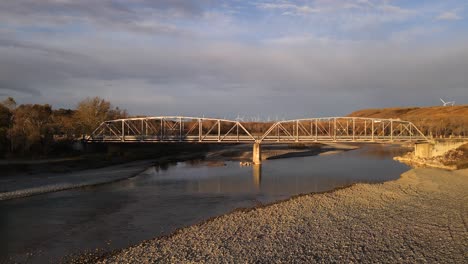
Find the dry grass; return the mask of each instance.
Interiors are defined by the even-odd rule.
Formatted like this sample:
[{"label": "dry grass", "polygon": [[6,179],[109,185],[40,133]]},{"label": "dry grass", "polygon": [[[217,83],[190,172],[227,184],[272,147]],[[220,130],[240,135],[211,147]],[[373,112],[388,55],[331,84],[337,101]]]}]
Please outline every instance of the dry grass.
[{"label": "dry grass", "polygon": [[382,118],[400,118],[400,119],[412,122],[421,129],[423,133],[437,137],[442,136],[446,137],[452,135],[468,136],[468,105],[461,105],[457,106],[449,106],[445,107],[441,106],[425,107],[388,108],[376,109],[366,109],[355,111],[347,116],[361,117]]}]

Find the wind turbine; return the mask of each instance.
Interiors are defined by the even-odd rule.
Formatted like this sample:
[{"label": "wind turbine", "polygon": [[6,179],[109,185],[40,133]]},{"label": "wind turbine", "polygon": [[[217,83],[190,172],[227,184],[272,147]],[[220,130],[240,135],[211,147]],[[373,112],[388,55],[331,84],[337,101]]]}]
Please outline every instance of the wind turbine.
[{"label": "wind turbine", "polygon": [[453,106],[455,105],[455,101],[452,101],[446,102],[442,99],[440,97],[440,99],[443,104],[443,106],[448,106],[446,105]]}]

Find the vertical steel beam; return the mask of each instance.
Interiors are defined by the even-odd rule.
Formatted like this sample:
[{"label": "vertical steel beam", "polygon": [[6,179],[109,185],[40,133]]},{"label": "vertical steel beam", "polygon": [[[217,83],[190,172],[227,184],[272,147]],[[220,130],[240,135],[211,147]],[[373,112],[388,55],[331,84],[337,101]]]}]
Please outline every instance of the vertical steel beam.
[{"label": "vertical steel beam", "polygon": [[122,142],[125,141],[125,122],[126,121],[122,120],[122,124],[121,131],[122,129],[121,133],[122,131],[122,136],[121,140]]},{"label": "vertical steel beam", "polygon": [[382,120],[382,134],[383,140],[385,137],[385,122],[386,121]]},{"label": "vertical steel beam", "polygon": [[296,120],[296,140],[294,141],[299,142],[299,120]]},{"label": "vertical steel beam", "polygon": [[390,139],[393,143],[393,120],[390,121],[390,127],[391,125],[390,130],[391,130],[390,135]]},{"label": "vertical steel beam", "polygon": [[374,120],[372,120],[372,124],[371,128],[372,132],[371,140],[374,141]]},{"label": "vertical steel beam", "polygon": [[367,120],[364,119],[364,133],[365,131],[364,135],[366,139],[367,137]]},{"label": "vertical steel beam", "polygon": [[334,129],[333,140],[336,141],[336,136],[337,122],[336,118],[334,118]]},{"label": "vertical steel beam", "polygon": [[349,136],[349,120],[347,117],[346,122],[346,135]]},{"label": "vertical steel beam", "polygon": [[409,130],[410,134],[410,140],[412,140],[412,133],[413,135],[412,130],[412,124],[408,125],[410,126],[410,132]]},{"label": "vertical steel beam", "polygon": [[318,141],[318,120],[316,117],[315,122],[315,141]]},{"label": "vertical steel beam", "polygon": [[145,121],[145,134],[147,137],[148,133],[148,119],[143,120]]},{"label": "vertical steel beam", "polygon": [[199,127],[199,142],[201,142],[202,138],[202,123],[201,119],[198,119]]},{"label": "vertical steel beam", "polygon": [[277,130],[277,142],[280,142],[280,136],[279,127],[278,123],[276,124],[277,128],[276,126]]},{"label": "vertical steel beam", "polygon": [[353,134],[352,137],[352,141],[355,141],[355,118],[353,118],[352,121],[352,127],[353,125],[352,130]]},{"label": "vertical steel beam", "polygon": [[310,135],[312,138],[313,134],[313,123],[311,119],[310,124]]},{"label": "vertical steel beam", "polygon": [[161,132],[160,130],[161,134],[161,141],[163,141],[164,135],[164,118],[161,118]]},{"label": "vertical steel beam", "polygon": [[179,117],[179,142],[183,141],[182,140],[182,119],[183,118]]},{"label": "vertical steel beam", "polygon": [[239,142],[239,123],[237,120],[236,126],[237,126],[236,130],[237,128],[237,142]]},{"label": "vertical steel beam", "polygon": [[218,142],[220,142],[221,133],[221,129],[220,125],[221,123],[219,119],[218,121]]}]

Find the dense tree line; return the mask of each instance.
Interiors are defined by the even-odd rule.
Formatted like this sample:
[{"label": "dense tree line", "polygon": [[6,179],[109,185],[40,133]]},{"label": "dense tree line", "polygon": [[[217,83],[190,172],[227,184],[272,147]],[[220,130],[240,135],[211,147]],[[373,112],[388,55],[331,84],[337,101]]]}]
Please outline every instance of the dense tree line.
[{"label": "dense tree line", "polygon": [[99,97],[87,98],[77,104],[76,109],[53,109],[51,105],[45,104],[27,104],[17,105],[14,99],[11,97],[0,103],[0,156],[35,156],[48,155],[55,152],[65,151],[71,144],[75,140],[90,134],[102,121],[112,119],[127,117],[127,112],[117,107],[113,107],[111,103]]},{"label": "dense tree line", "polygon": [[468,137],[468,118],[450,117],[446,118],[420,119],[409,119],[409,121],[412,121],[421,131],[425,135],[437,138],[458,137]]}]

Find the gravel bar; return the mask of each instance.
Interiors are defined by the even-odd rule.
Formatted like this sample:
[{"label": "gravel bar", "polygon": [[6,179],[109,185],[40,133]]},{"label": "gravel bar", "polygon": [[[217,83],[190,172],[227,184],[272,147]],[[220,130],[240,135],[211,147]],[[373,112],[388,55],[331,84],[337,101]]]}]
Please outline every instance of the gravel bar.
[{"label": "gravel bar", "polygon": [[119,165],[115,165],[97,169],[84,170],[66,173],[45,173],[34,175],[19,175],[7,176],[0,178],[0,201],[52,192],[113,182],[120,180],[126,179],[141,173],[149,167],[153,165],[154,161],[149,160],[124,163]]},{"label": "gravel bar", "polygon": [[429,168],[418,168],[404,173],[400,179],[380,184],[357,184],[350,187],[326,193],[300,196],[283,202],[249,210],[240,210],[218,217],[197,225],[181,229],[170,236],[153,239],[123,250],[118,251],[98,261],[102,263],[357,263],[468,263],[468,233],[467,229],[468,217],[468,170],[451,171]]}]

